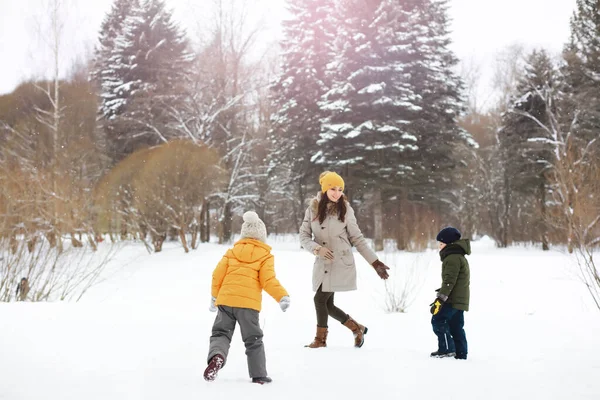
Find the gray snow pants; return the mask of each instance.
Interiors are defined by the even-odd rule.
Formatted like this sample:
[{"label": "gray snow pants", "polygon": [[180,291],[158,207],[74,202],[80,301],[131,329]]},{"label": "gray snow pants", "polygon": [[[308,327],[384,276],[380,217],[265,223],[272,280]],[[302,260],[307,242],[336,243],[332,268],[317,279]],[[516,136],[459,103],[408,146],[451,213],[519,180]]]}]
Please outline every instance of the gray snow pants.
[{"label": "gray snow pants", "polygon": [[218,305],[218,312],[213,325],[207,362],[216,354],[222,355],[226,363],[229,350],[236,323],[239,323],[242,337],[245,345],[248,365],[249,374],[251,378],[268,376],[266,369],[266,360],[264,346],[262,339],[263,333],[259,324],[259,312],[252,309],[224,306]]}]

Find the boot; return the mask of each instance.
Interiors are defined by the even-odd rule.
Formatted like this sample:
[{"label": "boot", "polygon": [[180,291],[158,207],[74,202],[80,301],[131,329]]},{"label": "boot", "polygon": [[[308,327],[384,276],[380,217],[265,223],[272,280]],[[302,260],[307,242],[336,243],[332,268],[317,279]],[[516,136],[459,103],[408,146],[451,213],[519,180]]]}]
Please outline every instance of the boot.
[{"label": "boot", "polygon": [[436,358],[440,358],[455,357],[455,352],[442,352],[438,350],[439,351],[432,352],[430,355],[430,357]]},{"label": "boot", "polygon": [[328,328],[318,327],[317,325],[317,329],[316,336],[311,344],[305,345],[305,347],[312,348],[316,348],[327,347],[326,343],[328,332]]},{"label": "boot", "polygon": [[272,382],[272,379],[269,377],[256,377],[251,379],[253,383],[263,384],[267,384]]},{"label": "boot", "polygon": [[360,348],[364,343],[364,335],[368,332],[368,328],[364,326],[357,323],[352,317],[348,316],[348,319],[343,325],[350,329],[353,333],[355,340],[355,347]]},{"label": "boot", "polygon": [[205,370],[203,376],[206,381],[214,381],[217,376],[218,372],[223,366],[225,361],[222,355],[217,354],[211,358],[206,369]]}]

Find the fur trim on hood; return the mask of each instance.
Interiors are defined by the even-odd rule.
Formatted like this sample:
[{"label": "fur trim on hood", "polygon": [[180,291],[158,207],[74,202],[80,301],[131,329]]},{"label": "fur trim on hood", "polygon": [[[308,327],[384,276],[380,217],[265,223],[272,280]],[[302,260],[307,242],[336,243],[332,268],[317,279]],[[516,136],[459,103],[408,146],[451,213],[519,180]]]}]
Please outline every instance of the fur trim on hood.
[{"label": "fur trim on hood", "polygon": [[[318,205],[322,197],[326,195],[318,191],[317,195],[310,200],[310,205],[312,213],[315,217],[315,219],[318,214]],[[335,203],[331,202],[328,205],[328,213],[332,215],[337,215],[337,210],[335,206],[334,208]],[[347,206],[349,206],[349,202],[347,201],[345,197],[344,198],[344,202],[345,201]]]}]

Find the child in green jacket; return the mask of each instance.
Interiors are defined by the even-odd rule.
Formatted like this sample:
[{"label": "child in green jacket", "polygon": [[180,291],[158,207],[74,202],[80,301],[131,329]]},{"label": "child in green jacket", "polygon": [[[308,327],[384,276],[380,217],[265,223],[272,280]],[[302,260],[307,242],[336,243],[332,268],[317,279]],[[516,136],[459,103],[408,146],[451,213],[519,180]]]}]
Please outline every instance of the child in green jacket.
[{"label": "child in green jacket", "polygon": [[436,299],[431,305],[433,331],[438,339],[438,350],[431,353],[431,357],[441,358],[446,357],[453,357],[457,359],[467,359],[468,348],[466,336],[464,329],[464,312],[469,310],[470,290],[470,273],[469,264],[465,256],[471,254],[470,243],[469,239],[461,239],[461,234],[455,227],[448,227],[441,230],[435,239],[439,242],[440,256],[442,263],[442,285],[437,294]]}]

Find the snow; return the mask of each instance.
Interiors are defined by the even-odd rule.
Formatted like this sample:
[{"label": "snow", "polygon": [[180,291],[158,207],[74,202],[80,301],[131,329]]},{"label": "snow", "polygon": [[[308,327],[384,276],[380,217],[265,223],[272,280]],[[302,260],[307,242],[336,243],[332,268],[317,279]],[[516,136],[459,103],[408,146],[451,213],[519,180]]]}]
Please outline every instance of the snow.
[{"label": "snow", "polygon": [[375,83],[371,84],[364,88],[358,91],[359,94],[369,93],[370,94],[379,93],[384,91],[386,85],[383,81],[379,83]]},{"label": "snow", "polygon": [[327,103],[323,103],[321,107],[322,110],[335,111],[349,111],[348,102],[347,100],[339,99],[332,102]]},{"label": "snow", "polygon": [[329,131],[335,132],[337,133],[344,132],[348,130],[353,129],[353,125],[349,123],[342,123],[340,124],[327,124],[326,127]]},{"label": "snow", "polygon": [[474,140],[470,134],[466,133],[462,134],[461,132],[460,136],[468,143],[468,145],[474,148],[479,148],[479,144],[475,139]]},{"label": "snow", "polygon": [[344,136],[344,138],[349,139],[355,138],[359,136],[362,132],[364,130],[372,131],[374,128],[372,121],[365,121],[355,128],[354,128]]},{"label": "snow", "polygon": [[405,314],[384,312],[384,284],[356,252],[359,291],[336,294],[336,304],[369,328],[364,347],[355,350],[351,333],[337,322],[331,321],[327,349],[312,350],[302,347],[314,338],[315,322],[311,286],[313,256],[299,247],[296,236],[271,238],[278,277],[291,295],[291,308],[284,314],[272,298],[264,294],[260,321],[264,331],[268,371],[274,382],[266,387],[250,384],[239,328],[235,330],[229,361],[214,383],[206,383],[202,378],[214,314],[209,312],[211,273],[227,247],[211,243],[187,254],[178,245],[167,243],[162,253],[149,255],[141,244],[130,244],[122,250],[107,271],[106,280],[89,291],[79,303],[0,303],[0,318],[2,322],[0,399],[89,399],[226,399],[297,400],[309,398],[448,399],[472,400],[541,399],[600,399],[600,339],[600,314],[593,306],[585,288],[574,276],[576,270],[566,253],[526,247],[496,249],[489,237],[473,243],[471,263],[471,310],[465,314],[465,327],[470,346],[469,361],[428,358],[436,343],[430,327],[429,306],[440,283],[440,261],[434,249],[420,253],[380,252],[382,260],[392,268],[389,284],[406,282],[411,267],[418,275],[414,301]]},{"label": "snow", "polygon": [[399,132],[400,130],[400,129],[394,126],[388,125],[384,125],[378,129],[378,131],[383,133],[392,132]]},{"label": "snow", "polygon": [[405,139],[417,142],[418,140],[416,136],[407,133],[403,133],[402,136],[403,139]]},{"label": "snow", "polygon": [[366,36],[362,33],[358,33],[353,36],[353,40],[359,42],[357,41],[365,40],[366,38]]}]

